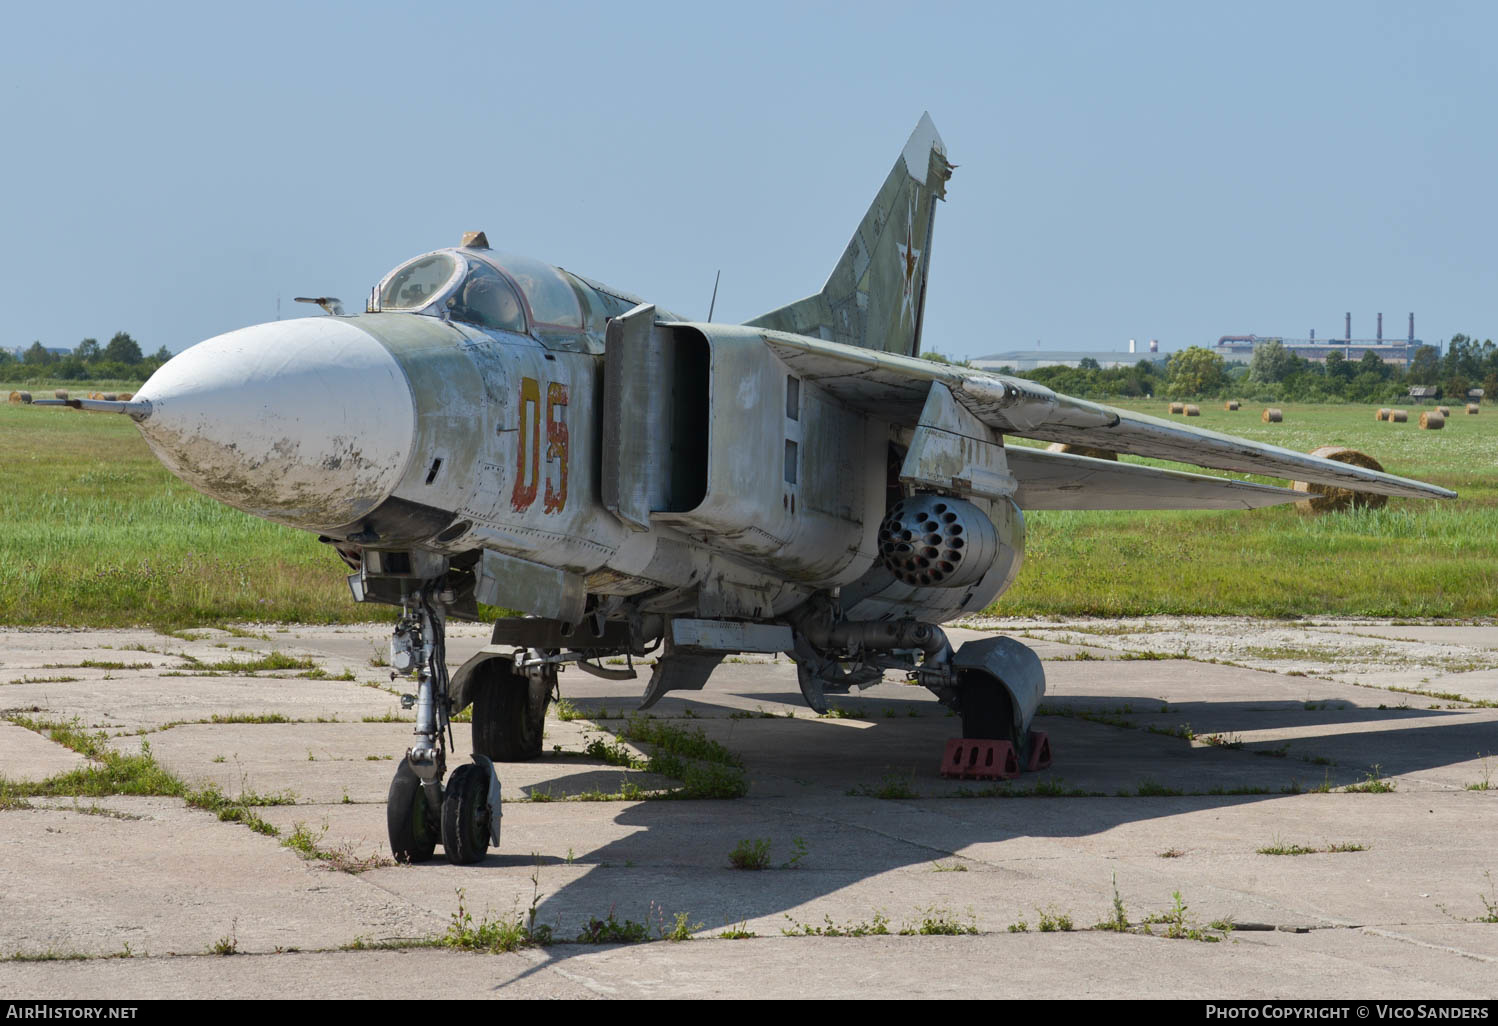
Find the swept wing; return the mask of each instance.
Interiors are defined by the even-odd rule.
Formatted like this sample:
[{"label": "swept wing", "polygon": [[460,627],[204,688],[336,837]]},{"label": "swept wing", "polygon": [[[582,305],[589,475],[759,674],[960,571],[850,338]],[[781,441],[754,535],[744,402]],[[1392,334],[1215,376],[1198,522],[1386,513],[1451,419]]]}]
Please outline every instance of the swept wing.
[{"label": "swept wing", "polygon": [[[1006,435],[1080,445],[1235,472],[1248,473],[1394,496],[1426,498],[1455,498],[1453,491],[1415,480],[1301,453],[1288,449],[1065,396],[1035,382],[789,334],[764,333],[765,344],[795,372],[853,407],[899,423],[916,424],[933,382],[947,386],[958,403],[982,423]],[[1030,508],[1142,508],[1137,506],[1034,506]],[[1097,476],[1103,472],[1073,463],[1075,473]],[[1020,462],[1035,469],[1045,464],[1022,457]],[[1122,471],[1113,478],[1116,486],[1129,471]],[[1022,467],[1014,467],[1015,478],[1022,480]]]}]

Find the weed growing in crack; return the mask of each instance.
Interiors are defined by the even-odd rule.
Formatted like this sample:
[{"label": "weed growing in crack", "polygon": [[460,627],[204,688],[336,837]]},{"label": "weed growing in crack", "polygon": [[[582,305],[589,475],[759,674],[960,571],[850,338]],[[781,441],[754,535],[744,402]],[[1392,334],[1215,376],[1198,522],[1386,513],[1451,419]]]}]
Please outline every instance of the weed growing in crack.
[{"label": "weed growing in crack", "polygon": [[1346,793],[1390,793],[1396,790],[1397,784],[1395,780],[1381,778],[1379,765],[1374,765],[1363,781],[1347,786],[1342,790]]},{"label": "weed growing in crack", "polygon": [[1042,910],[1037,908],[1038,924],[1038,931],[1043,932],[1071,932],[1074,928],[1073,921],[1068,913],[1057,913],[1050,909]]},{"label": "weed growing in crack", "polygon": [[330,868],[354,875],[370,870],[395,865],[392,860],[378,853],[362,856],[354,854],[352,842],[346,842],[333,849],[323,848],[320,843],[329,829],[325,821],[319,833],[314,834],[304,822],[297,821],[294,825],[292,834],[282,840],[282,845],[294,851],[305,860],[323,862]]},{"label": "weed growing in crack", "polygon": [[635,769],[645,769],[648,765],[647,761],[639,758],[618,741],[607,741],[602,738],[592,738],[584,748],[585,754],[611,765]]},{"label": "weed growing in crack", "polygon": [[1136,792],[1141,797],[1181,796],[1182,792],[1178,789],[1168,787],[1151,778],[1142,778],[1137,785]]},{"label": "weed growing in crack", "polygon": [[1473,791],[1487,791],[1492,789],[1492,769],[1489,763],[1490,756],[1482,756],[1482,777],[1481,781],[1466,785],[1465,789]]},{"label": "weed growing in crack", "polygon": [[238,953],[237,930],[237,918],[232,921],[229,934],[221,938],[212,945],[209,950],[210,953],[225,956],[233,955]]},{"label": "weed growing in crack", "polygon": [[1124,932],[1130,930],[1130,923],[1123,903],[1117,888],[1115,872],[1113,879],[1112,916],[1095,924],[1094,929],[1103,931]]},{"label": "weed growing in crack", "polygon": [[261,834],[274,837],[279,835],[279,830],[251,810],[255,807],[274,805],[293,804],[296,798],[288,792],[271,795],[260,795],[252,791],[243,792],[238,799],[232,799],[223,794],[216,784],[210,783],[200,789],[189,792],[182,796],[188,805],[214,813],[220,821],[239,823]]},{"label": "weed growing in crack", "polygon": [[690,941],[694,939],[693,934],[702,928],[704,924],[700,922],[693,924],[688,924],[688,915],[684,913],[676,913],[673,918],[671,924],[667,925],[663,914],[656,912],[655,917],[657,921],[657,934],[660,939],[670,942],[677,942]]},{"label": "weed growing in crack", "polygon": [[[1210,926],[1205,930],[1192,924],[1187,915],[1189,906],[1183,900],[1179,890],[1172,893],[1173,907],[1165,912],[1152,914],[1143,919],[1142,928],[1145,933],[1152,934],[1151,925],[1161,925],[1165,927],[1164,936],[1173,939],[1185,939],[1208,943],[1219,943],[1227,930],[1215,925]],[[1231,929],[1230,920],[1219,920],[1214,922],[1228,924],[1227,929]],[[1218,933],[1207,932],[1215,929]]]},{"label": "weed growing in crack", "polygon": [[729,862],[734,868],[742,870],[762,870],[768,868],[770,861],[770,839],[765,838],[753,840],[741,840],[729,854]]},{"label": "weed growing in crack", "polygon": [[1319,849],[1292,843],[1288,843],[1276,838],[1273,844],[1256,849],[1256,854],[1271,855],[1292,856],[1314,854],[1318,853]]},{"label": "weed growing in crack", "polygon": [[819,926],[796,921],[788,913],[785,917],[792,925],[781,929],[782,935],[791,936],[858,937],[890,934],[888,918],[877,911],[869,922],[860,922],[838,925],[828,916],[824,916],[824,924]]},{"label": "weed growing in crack", "polygon": [[893,771],[884,775],[878,785],[865,785],[858,788],[850,789],[847,793],[851,796],[871,797],[887,800],[910,799],[918,798],[919,794],[913,787],[914,774],[900,774]]},{"label": "weed growing in crack", "polygon": [[591,918],[575,940],[578,944],[642,943],[650,939],[647,925],[627,919],[619,923],[614,908],[610,908],[606,919]]},{"label": "weed growing in crack", "polygon": [[951,910],[940,906],[932,906],[924,909],[918,922],[906,924],[898,933],[905,936],[916,935],[926,936],[935,935],[974,935],[979,933],[975,915],[970,908],[967,912],[965,920],[960,918]]},{"label": "weed growing in crack", "polygon": [[536,924],[537,911],[542,894],[539,890],[540,861],[538,857],[532,876],[533,896],[529,909],[523,919],[518,911],[502,919],[489,919],[487,912],[476,925],[465,906],[465,890],[457,889],[458,909],[453,915],[446,934],[436,942],[442,946],[493,953],[514,951],[521,948],[548,945],[554,941],[551,927]]},{"label": "weed growing in crack", "polygon": [[[1485,907],[1485,914],[1478,917],[1477,922],[1493,924],[1498,924],[1498,891],[1495,891],[1495,898],[1483,892],[1479,892],[1479,899]],[[1484,874],[1491,888],[1493,884],[1492,871],[1486,871]]]}]

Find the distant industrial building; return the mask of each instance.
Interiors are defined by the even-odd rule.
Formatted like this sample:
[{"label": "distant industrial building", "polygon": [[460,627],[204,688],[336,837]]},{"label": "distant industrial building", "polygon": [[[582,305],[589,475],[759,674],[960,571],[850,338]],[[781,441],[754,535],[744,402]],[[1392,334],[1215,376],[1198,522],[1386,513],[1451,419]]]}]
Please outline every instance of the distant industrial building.
[{"label": "distant industrial building", "polygon": [[1344,359],[1355,362],[1362,359],[1365,353],[1373,352],[1386,364],[1407,367],[1423,341],[1415,337],[1414,314],[1410,313],[1407,339],[1401,340],[1385,340],[1383,336],[1382,312],[1377,315],[1376,337],[1356,339],[1351,334],[1351,312],[1346,314],[1344,339],[1316,339],[1314,328],[1306,339],[1248,335],[1219,337],[1215,350],[1226,362],[1249,362],[1256,347],[1271,342],[1279,342],[1288,351],[1309,361],[1324,362],[1331,352],[1339,352]]},{"label": "distant industrial building", "polygon": [[1078,367],[1084,359],[1091,359],[1104,369],[1120,366],[1132,366],[1140,361],[1159,358],[1158,340],[1150,340],[1147,352],[1139,352],[1135,340],[1130,339],[1127,353],[1119,350],[1097,351],[1073,350],[1021,350],[978,357],[969,362],[977,368],[991,370],[1007,367],[1015,371],[1026,371],[1048,366]]}]

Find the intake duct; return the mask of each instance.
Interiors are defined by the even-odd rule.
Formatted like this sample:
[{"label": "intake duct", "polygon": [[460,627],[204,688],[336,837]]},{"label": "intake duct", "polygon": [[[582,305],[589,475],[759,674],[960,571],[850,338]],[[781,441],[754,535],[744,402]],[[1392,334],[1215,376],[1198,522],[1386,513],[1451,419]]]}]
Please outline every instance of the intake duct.
[{"label": "intake duct", "polygon": [[919,587],[962,587],[980,580],[990,567],[998,553],[997,532],[991,520],[972,502],[933,494],[919,494],[898,501],[879,528],[878,541],[881,558],[888,569],[904,583]]}]

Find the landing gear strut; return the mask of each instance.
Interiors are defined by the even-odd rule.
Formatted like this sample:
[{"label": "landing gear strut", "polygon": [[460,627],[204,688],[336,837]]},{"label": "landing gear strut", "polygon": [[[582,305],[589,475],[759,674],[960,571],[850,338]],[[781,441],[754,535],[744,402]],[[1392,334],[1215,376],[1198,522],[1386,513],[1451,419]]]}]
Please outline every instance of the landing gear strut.
[{"label": "landing gear strut", "polygon": [[481,861],[490,846],[499,842],[500,788],[491,761],[482,755],[475,756],[474,763],[457,767],[445,789],[446,751],[452,739],[445,645],[445,614],[432,595],[436,585],[427,585],[405,604],[391,641],[391,673],[416,677],[416,694],[402,696],[402,706],[416,709],[415,739],[392,780],[387,800],[387,830],[393,856],[400,862],[420,862],[432,858],[439,837],[450,861],[458,865]]},{"label": "landing gear strut", "polygon": [[[826,692],[843,691],[888,669],[905,673],[907,680],[925,686],[946,706],[961,716],[963,740],[1008,743],[1021,760],[1028,760],[1036,737],[1029,728],[1046,688],[1040,657],[1022,643],[1007,637],[989,637],[967,642],[954,652],[941,628],[912,620],[863,622],[841,620],[832,602],[814,600],[794,619],[795,657],[802,694],[817,712],[826,712]],[[1049,755],[1042,737],[1041,748]]]}]

